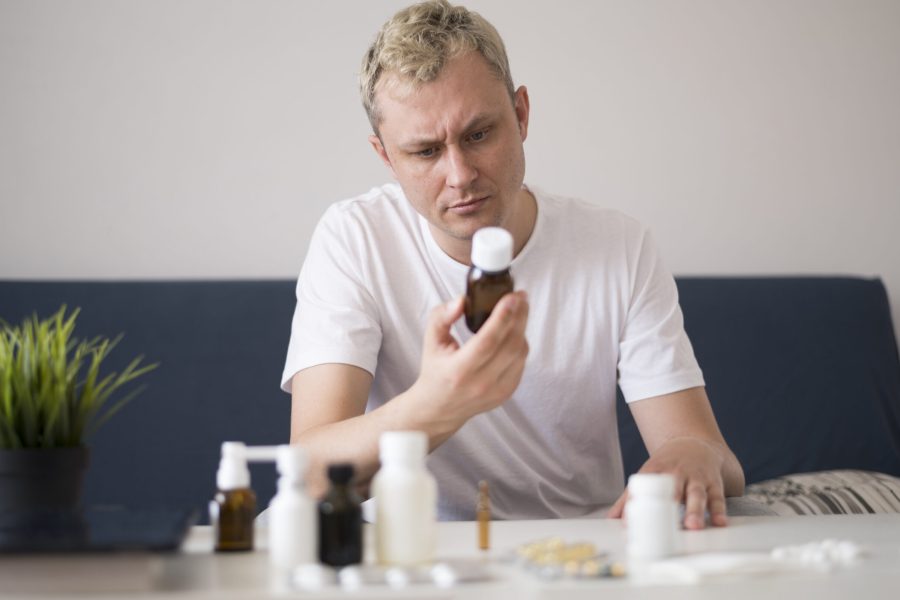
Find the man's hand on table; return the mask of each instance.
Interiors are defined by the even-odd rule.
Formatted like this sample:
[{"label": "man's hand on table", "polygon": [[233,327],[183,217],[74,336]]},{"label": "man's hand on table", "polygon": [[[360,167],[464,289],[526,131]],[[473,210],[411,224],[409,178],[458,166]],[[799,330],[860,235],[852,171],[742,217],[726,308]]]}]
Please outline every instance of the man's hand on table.
[{"label": "man's hand on table", "polygon": [[[685,505],[684,526],[688,529],[702,529],[705,525],[705,512],[709,511],[710,523],[715,526],[727,526],[726,506],[722,471],[725,459],[721,450],[715,444],[697,438],[681,437],[671,439],[660,446],[638,472],[643,473],[670,473],[676,478],[676,499]],[[627,496],[627,489],[619,498],[606,515],[611,518],[622,518]]]}]

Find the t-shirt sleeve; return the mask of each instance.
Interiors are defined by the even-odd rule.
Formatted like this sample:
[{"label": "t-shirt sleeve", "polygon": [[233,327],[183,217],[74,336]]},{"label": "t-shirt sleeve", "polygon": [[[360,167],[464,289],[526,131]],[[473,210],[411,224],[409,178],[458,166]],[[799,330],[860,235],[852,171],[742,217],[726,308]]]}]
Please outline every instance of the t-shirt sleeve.
[{"label": "t-shirt sleeve", "polygon": [[685,330],[674,279],[665,267],[650,233],[639,225],[629,232],[629,249],[633,249],[628,256],[631,285],[631,293],[625,324],[620,341],[618,366],[620,387],[627,403],[704,385],[704,379]]},{"label": "t-shirt sleeve", "polygon": [[291,378],[298,372],[312,366],[329,363],[343,363],[363,368],[374,375],[382,336],[379,312],[371,293],[363,267],[366,249],[362,245],[364,237],[349,216],[333,206],[325,214],[315,229],[296,287],[297,302],[292,322],[291,335],[280,387],[290,393]]}]

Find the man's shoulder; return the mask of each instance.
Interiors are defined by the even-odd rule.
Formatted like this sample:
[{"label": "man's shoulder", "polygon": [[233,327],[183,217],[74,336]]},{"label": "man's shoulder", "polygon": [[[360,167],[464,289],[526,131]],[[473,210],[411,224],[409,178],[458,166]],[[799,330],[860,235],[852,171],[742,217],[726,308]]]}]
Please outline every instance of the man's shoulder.
[{"label": "man's shoulder", "polygon": [[313,235],[313,244],[332,248],[338,246],[353,250],[358,255],[375,256],[387,253],[392,255],[406,251],[421,235],[418,213],[414,210],[397,184],[387,184],[372,189],[361,195],[335,202],[328,207],[319,222]]},{"label": "man's shoulder", "polygon": [[408,204],[400,186],[395,183],[388,183],[383,185],[374,187],[365,193],[335,202],[329,206],[329,211],[338,213],[351,212],[363,212],[387,206]]},{"label": "man's shoulder", "polygon": [[642,231],[644,227],[640,221],[619,209],[608,207],[596,202],[582,198],[548,193],[540,189],[529,186],[538,203],[539,209],[543,211],[547,220],[568,229],[572,228],[587,229],[597,234],[599,228],[616,230],[624,232],[635,232]]},{"label": "man's shoulder", "polygon": [[343,215],[348,214],[358,214],[365,215],[370,214],[377,215],[387,211],[401,210],[405,212],[409,205],[400,186],[395,183],[387,183],[373,188],[363,194],[332,203],[325,214]]},{"label": "man's shoulder", "polygon": [[406,199],[400,186],[394,183],[390,183],[380,186],[374,187],[367,192],[356,196],[335,202],[327,207],[320,224],[330,229],[359,228],[381,232],[398,227],[406,228],[415,223],[417,214]]}]

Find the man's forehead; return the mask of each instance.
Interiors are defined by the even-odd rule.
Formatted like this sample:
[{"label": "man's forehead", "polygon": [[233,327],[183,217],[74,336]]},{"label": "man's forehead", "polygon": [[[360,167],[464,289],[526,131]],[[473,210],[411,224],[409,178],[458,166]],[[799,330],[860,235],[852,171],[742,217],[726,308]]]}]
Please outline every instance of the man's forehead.
[{"label": "man's forehead", "polygon": [[437,130],[449,128],[464,128],[492,118],[498,118],[503,111],[512,108],[503,85],[497,79],[461,82],[460,87],[448,86],[435,87],[435,82],[415,82],[399,75],[391,74],[382,79],[376,89],[375,101],[381,129],[387,127],[406,138],[411,137],[433,138]]},{"label": "man's forehead", "polygon": [[461,135],[475,127],[483,125],[500,117],[496,108],[487,108],[459,103],[444,106],[438,111],[422,111],[398,105],[392,106],[382,113],[381,132],[388,132],[395,142],[401,145],[413,145],[417,143],[431,143],[442,140],[447,136]]},{"label": "man's forehead", "polygon": [[386,72],[379,79],[375,87],[374,94],[376,102],[388,100],[392,102],[402,104],[406,102],[420,90],[422,86],[427,85],[432,82],[420,82],[412,78],[406,77],[394,72]]}]

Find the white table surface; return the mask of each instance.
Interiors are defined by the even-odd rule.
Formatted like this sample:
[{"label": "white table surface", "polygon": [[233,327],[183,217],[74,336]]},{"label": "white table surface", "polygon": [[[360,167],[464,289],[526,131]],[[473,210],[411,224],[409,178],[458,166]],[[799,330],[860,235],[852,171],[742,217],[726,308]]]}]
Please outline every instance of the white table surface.
[{"label": "white table surface", "polygon": [[462,584],[447,590],[419,584],[399,591],[381,586],[348,593],[335,586],[319,592],[276,592],[264,547],[249,554],[213,554],[211,529],[195,526],[180,553],[53,556],[0,556],[0,597],[83,598],[92,597],[189,598],[193,599],[218,598],[230,599],[291,596],[313,598],[481,598],[523,600],[533,598],[666,598],[709,598],[735,600],[746,598],[790,598],[843,599],[900,598],[900,515],[845,515],[792,517],[735,517],[728,527],[681,533],[684,554],[718,551],[770,551],[774,546],[795,545],[831,538],[853,541],[865,548],[866,556],[856,564],[829,572],[807,571],[761,576],[736,576],[699,584],[640,585],[629,579],[544,581],[501,559],[520,544],[558,535],[567,542],[586,541],[624,560],[625,531],[621,522],[607,519],[494,522],[491,527],[491,550],[483,552],[476,549],[476,525],[471,522],[439,523],[438,559],[481,558],[487,562],[495,578],[488,583]]}]

